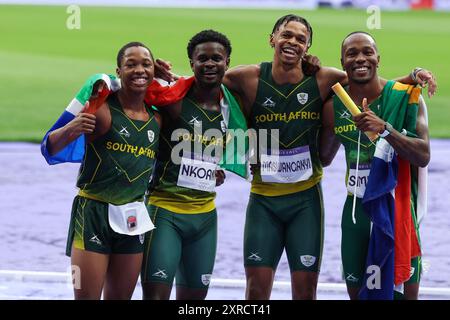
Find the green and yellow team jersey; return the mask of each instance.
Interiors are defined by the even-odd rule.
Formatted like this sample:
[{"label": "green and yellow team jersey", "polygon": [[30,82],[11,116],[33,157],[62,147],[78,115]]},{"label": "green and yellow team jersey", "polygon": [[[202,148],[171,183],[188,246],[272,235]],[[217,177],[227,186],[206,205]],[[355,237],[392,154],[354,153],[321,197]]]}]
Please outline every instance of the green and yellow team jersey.
[{"label": "green and yellow team jersey", "polygon": [[[224,147],[225,132],[226,128],[220,111],[213,111],[202,108],[193,98],[190,91],[182,102],[181,112],[177,118],[166,122],[161,134],[161,144],[155,171],[155,177],[150,196],[150,203],[154,205],[176,213],[192,214],[209,212],[215,208],[215,171]],[[178,160],[171,157],[178,155]],[[170,119],[168,114],[166,119]]]},{"label": "green and yellow team jersey", "polygon": [[[370,166],[375,150],[375,142],[371,142],[367,135],[357,129],[352,119],[352,115],[338,97],[334,95],[333,99],[334,119],[334,130],[336,135],[343,145],[345,149],[346,165],[346,171],[345,182],[347,186],[348,193],[353,195],[356,190],[357,197],[362,198],[367,184],[370,171]],[[385,90],[379,96],[367,106],[379,117],[382,104],[382,97]],[[356,176],[356,168],[358,157],[358,137],[360,140],[360,145],[358,169],[358,173]]]},{"label": "green and yellow team jersey", "polygon": [[[367,136],[362,131],[359,137],[359,131],[354,124],[350,113],[336,95],[333,98],[335,133],[345,148],[346,164],[347,168],[346,175],[346,183],[349,194],[354,194],[356,190],[356,197],[362,198],[364,194],[370,171],[370,165],[376,149],[375,145],[377,141],[371,142]],[[373,101],[368,106],[376,115],[382,119],[389,121],[390,110],[385,108],[395,107],[395,101],[394,94],[408,94],[410,96],[406,113],[400,117],[400,122],[404,122],[402,128],[397,129],[400,131],[405,130],[409,136],[416,136],[415,128],[417,112],[418,94],[410,92],[414,88],[394,81],[388,81],[384,87],[380,95]],[[358,159],[358,137],[360,138],[359,162]],[[356,177],[356,166],[358,162],[358,173]],[[416,183],[413,178],[413,184]]]},{"label": "green and yellow team jersey", "polygon": [[[258,137],[258,160],[261,169],[256,170],[253,178],[251,192],[267,196],[277,196],[289,194],[309,189],[320,181],[322,176],[322,168],[319,158],[319,134],[321,123],[322,102],[316,78],[312,76],[306,76],[297,84],[276,85],[272,77],[272,63],[261,63],[260,75],[257,94],[250,119],[250,127],[256,130]],[[272,139],[274,144],[279,142],[279,152],[271,152]],[[275,140],[274,129],[279,129],[279,141]],[[266,140],[267,150],[261,149],[261,144]]]},{"label": "green and yellow team jersey", "polygon": [[80,168],[77,184],[80,190],[79,195],[92,199],[118,205],[135,201],[142,200],[147,189],[157,155],[160,129],[152,109],[147,107],[149,117],[148,121],[131,120],[124,112],[115,93],[107,99],[111,115],[111,128],[106,134],[86,145],[86,152]]},{"label": "green and yellow team jersey", "polygon": [[[362,287],[366,270],[367,252],[369,245],[371,230],[371,222],[362,204],[362,200],[368,183],[372,161],[376,153],[378,158],[382,153],[394,152],[384,150],[381,138],[371,142],[365,133],[359,131],[354,124],[351,114],[336,95],[333,99],[334,119],[334,132],[345,148],[346,164],[347,168],[345,181],[348,193],[342,215],[342,240],[341,251],[343,272],[348,287]],[[418,109],[418,102],[420,95],[420,89],[393,81],[388,81],[379,96],[371,102],[368,106],[378,117],[390,123],[398,131],[413,137],[416,137],[416,120]],[[411,193],[410,197],[412,222],[415,230],[415,235],[420,247],[420,236],[416,216],[417,182],[416,168],[410,165],[411,175]],[[420,257],[411,256],[411,276],[407,283],[418,283],[420,279],[421,266]],[[409,228],[407,217],[396,211],[395,224]],[[353,194],[358,198],[353,208]],[[358,158],[358,138],[360,142]],[[407,235],[411,237],[411,243],[414,241],[412,235]]]}]

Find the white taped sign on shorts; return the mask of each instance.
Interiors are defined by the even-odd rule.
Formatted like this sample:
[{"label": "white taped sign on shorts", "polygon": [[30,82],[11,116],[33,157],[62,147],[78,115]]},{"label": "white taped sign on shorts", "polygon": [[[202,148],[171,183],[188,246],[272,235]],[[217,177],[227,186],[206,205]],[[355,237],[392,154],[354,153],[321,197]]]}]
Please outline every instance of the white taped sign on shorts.
[{"label": "white taped sign on shorts", "polygon": [[116,232],[121,234],[132,235],[140,235],[145,233],[155,228],[151,220],[148,212],[144,202],[134,202],[126,204],[117,206],[116,205],[108,204],[108,214],[109,224],[112,229]]}]

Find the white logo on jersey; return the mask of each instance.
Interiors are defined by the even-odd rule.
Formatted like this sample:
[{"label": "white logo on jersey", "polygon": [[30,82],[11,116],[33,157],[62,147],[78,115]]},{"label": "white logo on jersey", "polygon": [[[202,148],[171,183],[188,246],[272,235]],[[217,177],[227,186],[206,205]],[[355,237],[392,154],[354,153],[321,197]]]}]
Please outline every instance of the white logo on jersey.
[{"label": "white logo on jersey", "polygon": [[155,135],[154,131],[150,130],[147,131],[149,142],[152,143],[154,141]]},{"label": "white logo on jersey", "polygon": [[211,276],[211,274],[202,274],[201,276],[201,280],[204,285],[207,286],[210,284]]},{"label": "white logo on jersey", "polygon": [[262,103],[262,106],[267,107],[275,107],[276,103],[272,101],[272,97],[266,97],[264,103]]},{"label": "white logo on jersey", "polygon": [[314,265],[315,261],[316,261],[316,257],[315,256],[307,255],[301,255],[300,258],[301,262],[304,266],[309,267],[313,265]]},{"label": "white logo on jersey", "polygon": [[158,269],[158,271],[153,274],[152,275],[152,276],[157,277],[162,279],[166,279],[168,277],[165,270]]},{"label": "white logo on jersey", "polygon": [[345,110],[340,114],[340,118],[343,119],[343,118],[345,119],[349,119],[351,117],[348,111],[346,110]]},{"label": "white logo on jersey", "polygon": [[251,253],[251,255],[246,258],[249,260],[258,261],[262,261],[262,258],[257,254],[259,253]]},{"label": "white logo on jersey", "polygon": [[354,274],[347,273],[346,280],[352,282],[358,282],[359,279],[356,277],[352,275]]},{"label": "white logo on jersey", "polygon": [[308,100],[308,93],[306,93],[302,92],[297,94],[297,98],[300,104],[304,105]]},{"label": "white logo on jersey", "polygon": [[139,240],[141,244],[143,244],[145,239],[145,234],[140,234],[139,236]]},{"label": "white logo on jersey", "polygon": [[201,121],[197,120],[197,117],[192,116],[192,118],[189,122],[189,124],[196,126],[199,126],[201,123]]},{"label": "white logo on jersey", "polygon": [[90,239],[89,241],[101,246],[102,244],[102,243],[98,237],[98,236],[94,234]]},{"label": "white logo on jersey", "polygon": [[121,126],[123,127],[122,128],[119,132],[119,134],[124,136],[128,138],[129,136],[130,138],[130,134],[127,130],[126,127]]}]

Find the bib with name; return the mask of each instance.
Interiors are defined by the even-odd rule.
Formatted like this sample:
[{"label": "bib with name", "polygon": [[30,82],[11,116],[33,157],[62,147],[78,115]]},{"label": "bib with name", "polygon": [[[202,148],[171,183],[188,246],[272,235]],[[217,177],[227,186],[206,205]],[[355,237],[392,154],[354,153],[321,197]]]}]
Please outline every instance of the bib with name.
[{"label": "bib with name", "polygon": [[212,158],[208,158],[204,157],[200,159],[197,157],[187,157],[183,156],[181,159],[181,162],[178,175],[177,185],[179,186],[197,190],[209,192],[215,192],[216,181],[215,172],[217,167],[217,163],[216,159]]},{"label": "bib with name", "polygon": [[370,163],[360,163],[358,167],[358,172],[356,172],[356,163],[352,163],[350,166],[348,176],[347,184],[347,188],[348,192],[355,195],[359,198],[363,198],[368,180],[370,172]]},{"label": "bib with name", "polygon": [[292,183],[308,180],[313,175],[313,169],[309,147],[308,145],[290,149],[282,149],[276,154],[262,154],[260,159],[261,167],[261,177],[263,182]]}]

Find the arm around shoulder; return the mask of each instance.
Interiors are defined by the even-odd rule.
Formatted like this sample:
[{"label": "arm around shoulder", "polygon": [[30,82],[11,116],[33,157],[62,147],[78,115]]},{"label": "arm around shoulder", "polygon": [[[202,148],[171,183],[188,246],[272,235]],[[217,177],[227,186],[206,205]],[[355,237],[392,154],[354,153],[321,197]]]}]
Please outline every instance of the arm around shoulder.
[{"label": "arm around shoulder", "polygon": [[260,65],[242,65],[229,69],[225,74],[223,79],[223,83],[236,97],[239,101],[244,112],[247,117],[250,115],[250,109],[253,104],[256,97],[259,79],[260,71]]},{"label": "arm around shoulder", "polygon": [[323,67],[316,73],[316,77],[320,92],[322,100],[324,101],[328,99],[332,94],[331,87],[335,84],[339,82],[344,86],[347,84],[347,74],[343,71],[333,67]]},{"label": "arm around shoulder", "polygon": [[326,167],[326,166],[330,165],[336,154],[340,146],[340,142],[336,135],[334,129],[334,120],[333,99],[331,98],[326,101],[323,107],[322,114],[322,125],[320,135],[320,142],[319,155],[322,166]]},{"label": "arm around shoulder", "polygon": [[422,97],[419,98],[419,106],[416,123],[416,128],[417,138],[413,137],[408,137],[395,130],[394,130],[385,138],[392,146],[397,153],[403,158],[409,161],[413,166],[424,167],[429,163],[430,157],[430,152],[428,128],[426,117],[426,106]]},{"label": "arm around shoulder", "polygon": [[227,70],[223,79],[223,83],[227,88],[241,95],[244,91],[244,86],[247,81],[253,78],[259,79],[259,72],[260,68],[259,65],[240,65]]}]

